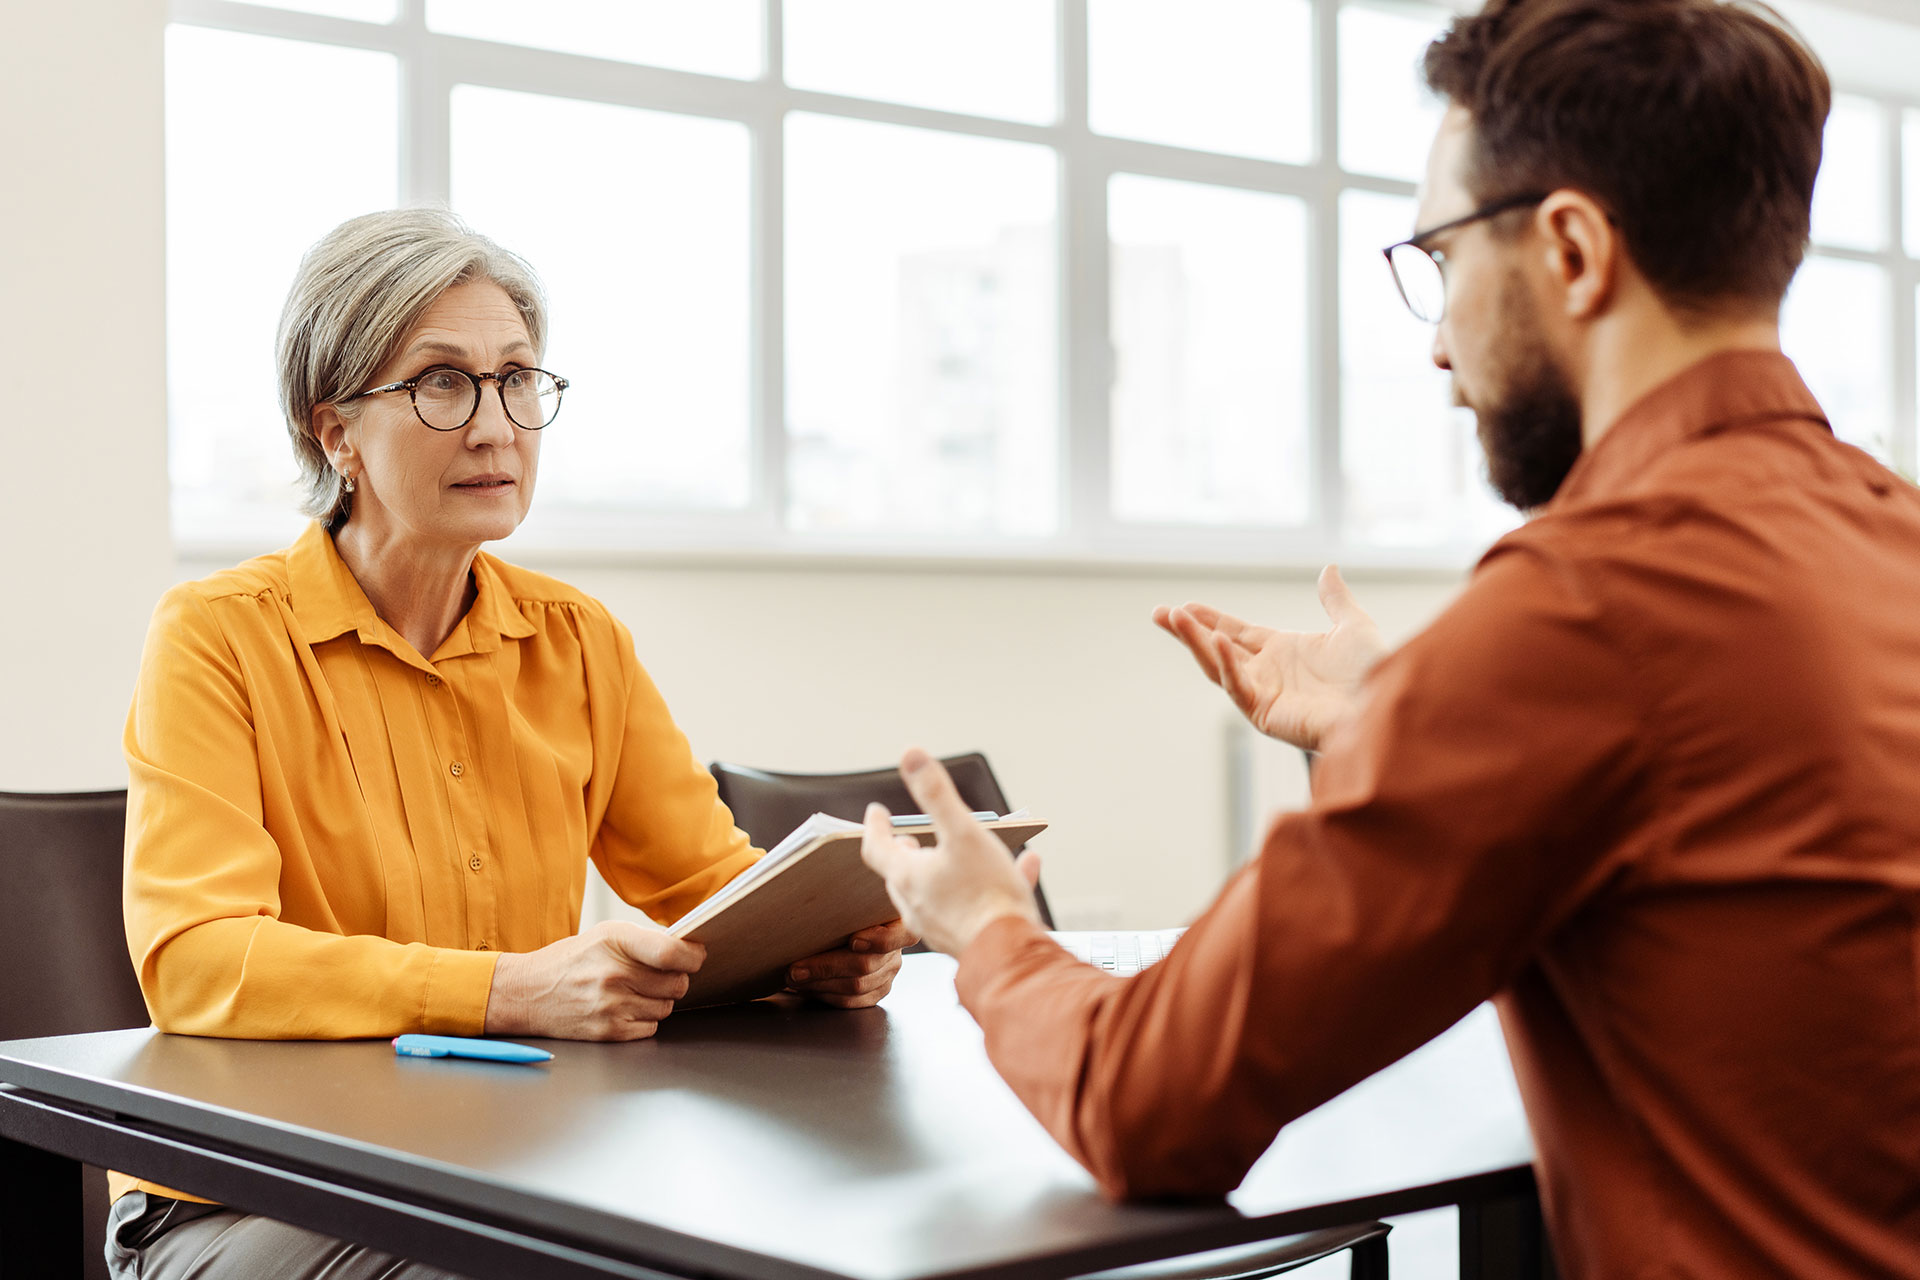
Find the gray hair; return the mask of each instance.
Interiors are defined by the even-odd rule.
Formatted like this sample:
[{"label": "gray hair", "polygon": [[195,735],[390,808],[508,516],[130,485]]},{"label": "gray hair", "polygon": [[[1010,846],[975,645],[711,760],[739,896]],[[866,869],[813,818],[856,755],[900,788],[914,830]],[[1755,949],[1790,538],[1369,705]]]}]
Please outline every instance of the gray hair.
[{"label": "gray hair", "polygon": [[351,422],[363,406],[339,403],[364,389],[438,297],[452,286],[483,279],[497,283],[518,307],[536,353],[544,353],[548,314],[542,288],[530,265],[443,209],[417,208],[369,213],[341,224],[312,247],[304,257],[283,310],[276,339],[280,400],[304,488],[302,510],[333,529],[345,519],[351,500],[318,439],[312,418],[318,405],[331,404]]}]

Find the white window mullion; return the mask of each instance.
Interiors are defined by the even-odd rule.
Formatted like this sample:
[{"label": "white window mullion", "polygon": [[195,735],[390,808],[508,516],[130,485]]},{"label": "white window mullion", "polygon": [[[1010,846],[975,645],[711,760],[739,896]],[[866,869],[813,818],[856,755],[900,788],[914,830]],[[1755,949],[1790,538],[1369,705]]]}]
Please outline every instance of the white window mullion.
[{"label": "white window mullion", "polygon": [[786,398],[784,204],[785,199],[784,14],[781,0],[765,0],[765,82],[771,92],[753,124],[754,273],[753,353],[751,363],[755,379],[752,455],[755,474],[748,520],[776,539],[785,531],[788,504],[787,427]]},{"label": "white window mullion", "polygon": [[398,53],[396,24],[369,22],[227,0],[169,0],[168,20],[219,29],[293,40]]},{"label": "white window mullion", "polygon": [[1110,265],[1106,195],[1108,170],[1095,160],[1088,123],[1088,0],[1061,0],[1059,9],[1063,143],[1061,150],[1060,260],[1061,398],[1063,507],[1062,534],[1069,543],[1083,547],[1098,545],[1112,529],[1110,398],[1113,358],[1110,334]]},{"label": "white window mullion", "polygon": [[1308,248],[1309,325],[1308,330],[1309,409],[1311,423],[1310,454],[1313,473],[1310,523],[1326,546],[1339,546],[1344,540],[1344,475],[1341,454],[1341,368],[1339,282],[1339,54],[1337,38],[1339,0],[1319,0],[1314,9],[1316,140],[1315,166],[1320,178],[1311,197]]},{"label": "white window mullion", "polygon": [[[1319,167],[1183,149],[1142,141],[1089,135],[1074,150],[1089,149],[1096,164],[1108,170],[1194,183],[1308,197],[1326,181],[1329,172]],[[1381,180],[1388,187],[1405,190],[1410,184]]]},{"label": "white window mullion", "polygon": [[449,85],[441,65],[436,44],[425,25],[425,0],[404,0],[394,27],[399,38],[401,83],[399,133],[399,189],[403,205],[448,204],[450,181]]},{"label": "white window mullion", "polygon": [[1917,127],[1901,103],[1885,103],[1887,118],[1888,221],[1893,260],[1892,279],[1895,292],[1893,311],[1894,426],[1890,443],[1894,466],[1909,476],[1920,474],[1920,377],[1916,310],[1916,288],[1920,286],[1920,272],[1911,256],[1920,246],[1905,243],[1906,199],[1911,178],[1905,171],[1908,152],[1903,129]]}]

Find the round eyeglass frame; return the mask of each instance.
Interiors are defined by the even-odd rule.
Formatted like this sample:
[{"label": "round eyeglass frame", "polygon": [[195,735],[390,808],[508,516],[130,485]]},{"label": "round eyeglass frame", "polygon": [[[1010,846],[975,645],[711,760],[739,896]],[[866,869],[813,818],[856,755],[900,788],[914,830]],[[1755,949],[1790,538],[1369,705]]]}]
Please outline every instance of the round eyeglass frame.
[{"label": "round eyeglass frame", "polygon": [[[1542,192],[1516,195],[1491,202],[1462,217],[1429,228],[1382,250],[1402,300],[1416,319],[1429,324],[1438,324],[1445,316],[1446,296],[1443,252],[1429,248],[1427,242],[1440,235],[1512,210],[1544,202],[1551,193]],[[1409,290],[1396,256],[1408,250],[1420,252],[1431,262],[1440,281],[1440,298],[1434,314],[1429,316],[1422,304],[1415,299],[1416,290]]]},{"label": "round eyeglass frame", "polygon": [[[492,380],[504,412],[510,423],[523,430],[541,431],[557,418],[560,407],[570,383],[568,379],[541,368],[524,366],[502,371],[490,371],[477,374],[451,365],[436,365],[411,378],[368,389],[345,398],[339,403],[346,403],[373,395],[405,390],[418,420],[429,429],[439,432],[458,431],[469,425],[477,414],[484,394],[483,381]],[[468,380],[472,388],[472,406],[466,418],[454,426],[441,427],[429,422],[418,406],[417,387],[430,375],[444,372],[456,373]],[[518,373],[537,373],[551,380],[555,388],[554,412],[539,424],[529,426],[516,419],[506,401],[504,379]]]}]

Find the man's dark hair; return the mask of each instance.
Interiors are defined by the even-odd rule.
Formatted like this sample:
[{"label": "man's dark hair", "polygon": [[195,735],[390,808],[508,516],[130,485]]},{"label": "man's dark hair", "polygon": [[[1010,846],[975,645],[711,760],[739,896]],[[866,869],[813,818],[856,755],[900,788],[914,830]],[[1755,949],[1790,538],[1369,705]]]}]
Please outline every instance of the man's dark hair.
[{"label": "man's dark hair", "polygon": [[1831,90],[1823,66],[1769,7],[1735,0],[1490,0],[1479,15],[1461,18],[1426,51],[1424,72],[1431,88],[1470,113],[1474,127],[1464,183],[1477,200],[1565,188],[1584,192],[1610,212],[1636,265],[1668,304],[1684,310],[1778,304],[1803,257]]}]

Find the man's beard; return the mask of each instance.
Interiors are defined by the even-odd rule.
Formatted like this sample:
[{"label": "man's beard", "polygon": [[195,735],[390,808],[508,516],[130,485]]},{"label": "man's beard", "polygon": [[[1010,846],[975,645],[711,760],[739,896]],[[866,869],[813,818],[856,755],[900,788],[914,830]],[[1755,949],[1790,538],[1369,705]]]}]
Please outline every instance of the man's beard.
[{"label": "man's beard", "polygon": [[1486,455],[1489,484],[1503,500],[1526,513],[1545,505],[1556,493],[1582,451],[1581,407],[1567,379],[1539,334],[1532,307],[1516,279],[1503,292],[1501,312],[1507,319],[1507,334],[1498,347],[1504,357],[1504,385],[1491,403],[1471,405],[1477,416],[1477,433]]}]

